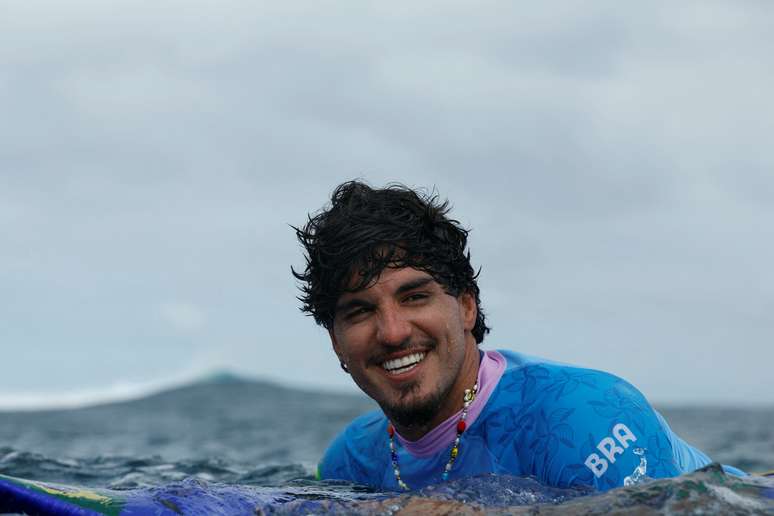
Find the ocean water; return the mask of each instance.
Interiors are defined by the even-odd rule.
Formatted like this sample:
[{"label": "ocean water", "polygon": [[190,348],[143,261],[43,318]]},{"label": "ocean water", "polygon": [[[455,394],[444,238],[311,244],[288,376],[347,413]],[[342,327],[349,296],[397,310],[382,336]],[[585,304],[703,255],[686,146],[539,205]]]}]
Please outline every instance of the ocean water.
[{"label": "ocean water", "polygon": [[[165,391],[141,399],[70,410],[0,412],[0,474],[55,483],[119,490],[193,482],[214,488],[224,485],[260,489],[270,501],[258,512],[421,513],[464,513],[481,509],[489,513],[530,511],[539,503],[543,513],[554,508],[564,513],[601,514],[611,510],[637,509],[642,513],[688,513],[715,512],[774,514],[774,478],[736,479],[713,467],[684,477],[642,484],[591,497],[585,490],[546,489],[530,479],[486,476],[435,486],[411,494],[381,493],[343,482],[315,482],[313,476],[317,461],[334,435],[355,416],[376,407],[370,400],[359,396],[291,389],[227,375],[220,375],[182,387]],[[708,453],[714,460],[754,472],[774,469],[774,409],[663,407],[659,408],[677,434]]]}]

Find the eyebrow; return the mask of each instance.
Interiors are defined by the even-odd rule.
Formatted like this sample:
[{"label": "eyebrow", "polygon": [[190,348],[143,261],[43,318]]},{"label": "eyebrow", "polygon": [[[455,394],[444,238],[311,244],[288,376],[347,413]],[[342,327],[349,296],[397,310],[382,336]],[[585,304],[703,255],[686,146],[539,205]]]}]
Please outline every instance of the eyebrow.
[{"label": "eyebrow", "polygon": [[[434,281],[433,277],[422,277],[417,279],[406,282],[401,285],[396,289],[395,294],[399,295],[422,287]],[[345,312],[353,308],[357,307],[374,308],[374,304],[363,299],[358,298],[354,298],[350,300],[336,305],[334,312],[337,313]]]},{"label": "eyebrow", "polygon": [[433,277],[422,277],[417,279],[409,281],[403,284],[396,290],[396,294],[400,294],[416,289],[420,288],[434,281]]}]

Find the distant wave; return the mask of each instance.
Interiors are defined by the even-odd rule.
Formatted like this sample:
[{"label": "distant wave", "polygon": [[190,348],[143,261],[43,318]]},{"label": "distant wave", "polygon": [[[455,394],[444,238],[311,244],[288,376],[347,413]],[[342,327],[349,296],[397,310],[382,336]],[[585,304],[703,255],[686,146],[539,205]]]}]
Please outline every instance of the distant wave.
[{"label": "distant wave", "polygon": [[180,374],[166,378],[140,382],[119,381],[106,386],[83,389],[13,393],[0,393],[0,411],[29,411],[84,408],[89,406],[140,399],[161,392],[171,389],[202,382],[219,382],[237,379],[250,380],[249,376],[221,370],[203,372],[191,372]]}]

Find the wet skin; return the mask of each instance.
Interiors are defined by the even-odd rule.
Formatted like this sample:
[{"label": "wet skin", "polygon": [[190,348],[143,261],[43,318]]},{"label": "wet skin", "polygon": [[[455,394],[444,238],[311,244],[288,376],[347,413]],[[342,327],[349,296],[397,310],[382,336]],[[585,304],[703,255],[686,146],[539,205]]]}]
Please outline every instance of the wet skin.
[{"label": "wet skin", "polygon": [[[478,372],[479,353],[472,331],[477,315],[474,297],[469,292],[452,297],[427,273],[410,268],[386,268],[375,283],[363,290],[342,294],[338,301],[333,326],[329,333],[336,354],[347,367],[354,381],[365,393],[376,401],[391,420],[400,434],[415,441],[462,408],[464,391],[475,384]],[[414,366],[396,374],[388,372],[383,366],[386,361],[411,355],[418,352],[426,353],[424,359]],[[418,422],[405,417],[407,413],[417,413]],[[390,415],[403,414],[399,422]],[[421,418],[420,413],[429,413],[429,417]]]}]

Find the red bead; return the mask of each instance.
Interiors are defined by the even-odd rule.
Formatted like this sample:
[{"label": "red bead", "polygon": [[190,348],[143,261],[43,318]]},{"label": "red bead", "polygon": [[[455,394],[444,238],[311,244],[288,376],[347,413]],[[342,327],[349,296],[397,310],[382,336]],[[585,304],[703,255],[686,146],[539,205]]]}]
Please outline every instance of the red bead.
[{"label": "red bead", "polygon": [[395,432],[393,425],[389,424],[387,429],[388,433],[391,438],[394,436],[394,432]]},{"label": "red bead", "polygon": [[466,424],[464,420],[460,420],[457,425],[457,431],[458,433],[462,433],[464,432],[466,428]]}]

